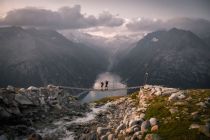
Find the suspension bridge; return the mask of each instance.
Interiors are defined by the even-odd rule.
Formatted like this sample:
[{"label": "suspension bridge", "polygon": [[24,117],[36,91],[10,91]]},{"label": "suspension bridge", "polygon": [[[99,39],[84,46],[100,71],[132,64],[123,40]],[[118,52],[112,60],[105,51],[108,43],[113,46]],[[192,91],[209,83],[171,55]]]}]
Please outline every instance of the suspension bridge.
[{"label": "suspension bridge", "polygon": [[96,88],[98,89],[94,88],[84,88],[78,87],[64,86],[59,86],[60,89],[66,89],[73,90],[88,91],[111,91],[126,90],[135,89],[139,89],[143,86],[134,86],[130,87],[116,88],[112,88],[104,89]]}]

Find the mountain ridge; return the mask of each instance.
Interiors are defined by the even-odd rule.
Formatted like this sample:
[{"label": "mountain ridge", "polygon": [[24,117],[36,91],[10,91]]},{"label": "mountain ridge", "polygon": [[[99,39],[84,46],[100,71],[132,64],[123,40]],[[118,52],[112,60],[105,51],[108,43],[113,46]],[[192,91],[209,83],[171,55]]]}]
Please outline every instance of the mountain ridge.
[{"label": "mountain ridge", "polygon": [[[123,77],[124,80],[130,85],[144,84],[144,77],[146,72],[148,72],[149,76],[148,80],[149,84],[157,84],[175,87],[187,88],[200,87],[209,87],[210,77],[210,71],[209,73],[210,66],[208,63],[210,59],[209,55],[210,49],[204,41],[190,31],[181,30],[174,28],[167,31],[159,31],[150,33],[138,42],[136,46],[132,49],[128,55],[121,60],[115,67],[112,71]],[[125,70],[129,68],[129,71]]]},{"label": "mountain ridge", "polygon": [[1,63],[0,76],[0,85],[3,86],[12,85],[25,87],[30,85],[39,86],[50,84],[50,83],[60,85],[70,85],[81,84],[81,86],[92,86],[93,83],[97,75],[98,74],[106,69],[107,62],[102,52],[97,51],[82,44],[75,43],[67,39],[62,35],[55,31],[49,30],[25,29],[18,27],[9,27],[5,28],[0,28],[0,40],[1,44],[0,47],[1,51],[0,58]]}]

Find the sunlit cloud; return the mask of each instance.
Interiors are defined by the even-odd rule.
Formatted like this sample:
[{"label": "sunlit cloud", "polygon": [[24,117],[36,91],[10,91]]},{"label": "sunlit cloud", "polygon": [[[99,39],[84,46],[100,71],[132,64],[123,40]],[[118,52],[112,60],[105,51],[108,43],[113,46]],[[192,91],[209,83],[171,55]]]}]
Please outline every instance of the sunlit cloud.
[{"label": "sunlit cloud", "polygon": [[106,11],[105,11],[101,13],[97,16],[84,14],[85,13],[81,13],[81,7],[80,5],[76,5],[72,7],[62,7],[57,10],[58,11],[54,11],[47,9],[43,9],[35,7],[27,7],[25,8],[12,10],[8,12],[7,13],[0,23],[0,25],[13,25],[20,26],[37,27],[41,28],[62,29],[75,29],[86,28],[102,26],[107,27],[112,27],[121,26],[124,22],[124,20]]}]

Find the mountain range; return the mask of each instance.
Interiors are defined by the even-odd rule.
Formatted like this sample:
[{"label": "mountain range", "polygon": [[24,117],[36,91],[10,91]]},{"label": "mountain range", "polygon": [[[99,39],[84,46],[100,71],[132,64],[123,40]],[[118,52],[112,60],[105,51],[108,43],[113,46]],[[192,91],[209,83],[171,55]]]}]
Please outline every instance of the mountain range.
[{"label": "mountain range", "polygon": [[121,59],[119,63],[114,66],[113,71],[123,77],[124,81],[130,85],[141,85],[145,83],[145,73],[148,73],[147,83],[152,84],[164,85],[173,87],[190,88],[194,87],[205,88],[210,87],[210,46],[202,39],[190,31],[189,31],[174,28],[167,31],[158,31],[150,33],[140,40],[134,48],[128,52],[126,56]]},{"label": "mountain range", "polygon": [[110,54],[110,48],[96,46],[89,43],[83,43],[71,40],[56,31],[50,30],[43,30],[31,28],[11,27],[0,28],[0,86],[15,85],[13,86],[26,87],[31,85],[38,86],[43,86],[48,84],[65,85],[72,86],[91,87],[97,76],[100,73],[108,70],[121,76],[123,81],[129,85],[141,85],[145,83],[145,73],[148,73],[147,83],[183,88],[205,88],[210,87],[210,47],[208,35],[202,37],[190,31],[175,28],[167,30],[162,30],[149,33],[137,42],[127,46],[122,47],[117,50],[113,48],[115,52]]},{"label": "mountain range", "polygon": [[67,39],[62,35],[55,31],[49,30],[41,30],[30,28],[31,29],[26,29],[19,27],[5,27],[0,29],[0,86],[14,85],[15,86],[24,87],[32,85],[37,86],[41,86],[49,84],[64,85],[69,85],[73,86],[75,85],[86,86],[91,87],[97,75],[103,71],[105,71],[108,63],[105,56],[104,52],[89,47],[83,44],[73,42]]}]

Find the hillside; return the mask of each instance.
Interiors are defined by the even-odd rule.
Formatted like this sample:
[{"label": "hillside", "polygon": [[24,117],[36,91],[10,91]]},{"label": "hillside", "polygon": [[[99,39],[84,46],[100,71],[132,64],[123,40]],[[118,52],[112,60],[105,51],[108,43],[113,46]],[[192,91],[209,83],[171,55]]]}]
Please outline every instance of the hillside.
[{"label": "hillside", "polygon": [[102,105],[101,109],[102,108],[107,107],[104,111],[100,111],[93,120],[82,123],[72,124],[74,125],[67,126],[68,130],[69,130],[75,133],[75,139],[107,139],[114,140],[112,139],[125,140],[194,140],[208,140],[210,137],[210,122],[209,118],[210,112],[209,113],[210,103],[210,89],[191,89],[183,90],[172,88],[163,87],[161,86],[147,85],[141,88],[140,92],[136,92],[128,96],[120,97],[108,97],[95,102],[97,107]]},{"label": "hillside", "polygon": [[109,97],[87,104],[80,104],[71,93],[67,93],[57,86],[49,85],[46,87],[41,87],[39,88],[31,87],[27,89],[21,88],[21,89],[10,86],[6,88],[0,88],[0,115],[2,127],[0,129],[0,138],[9,139],[20,139],[29,138],[34,135],[44,139],[51,139],[55,140],[60,139],[76,139],[74,140],[82,139],[99,140],[103,139],[114,140],[162,140],[209,140],[210,136],[210,109],[210,89],[193,89],[181,90],[179,89],[153,85],[146,85],[131,95],[117,97]]},{"label": "hillside", "polygon": [[150,33],[138,42],[136,46],[116,65],[113,71],[123,77],[124,80],[130,85],[142,85],[144,82],[144,78],[146,71],[149,74],[148,81],[149,84],[153,84],[164,85],[173,87],[188,88],[194,88],[198,87],[203,88],[210,87],[210,62],[210,49],[208,45],[201,39],[190,31],[181,30],[174,28],[168,31],[159,31]]},{"label": "hillside", "polygon": [[46,30],[29,29],[25,29],[18,27],[8,27],[4,28],[0,28],[0,86],[14,85],[17,86],[24,87],[32,85],[37,86],[41,86],[46,85],[50,83],[58,85],[78,85],[87,87],[92,86],[95,79],[98,74],[106,69],[107,65],[107,61],[104,54],[100,51],[94,49],[81,44],[70,41],[56,31]]}]

